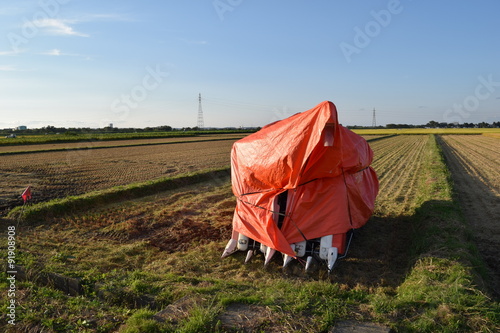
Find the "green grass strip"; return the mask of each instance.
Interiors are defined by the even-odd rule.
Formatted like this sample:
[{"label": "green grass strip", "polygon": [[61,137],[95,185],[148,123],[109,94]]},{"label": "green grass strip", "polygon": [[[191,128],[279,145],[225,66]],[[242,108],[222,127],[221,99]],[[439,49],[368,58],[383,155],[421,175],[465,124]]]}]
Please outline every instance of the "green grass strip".
[{"label": "green grass strip", "polygon": [[414,251],[420,255],[442,257],[456,260],[481,272],[484,265],[481,260],[473,239],[471,230],[465,219],[458,200],[451,175],[446,163],[442,150],[436,137],[432,135],[428,149],[428,153],[431,160],[427,165],[426,181],[422,183],[419,189],[420,199],[424,203],[415,211],[415,219],[417,226],[414,241]]}]

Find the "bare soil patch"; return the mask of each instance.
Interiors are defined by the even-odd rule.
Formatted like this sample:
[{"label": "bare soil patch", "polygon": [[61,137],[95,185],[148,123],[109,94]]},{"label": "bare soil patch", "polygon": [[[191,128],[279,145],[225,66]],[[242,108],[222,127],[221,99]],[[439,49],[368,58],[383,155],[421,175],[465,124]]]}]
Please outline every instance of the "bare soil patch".
[{"label": "bare soil patch", "polygon": [[[304,318],[303,315],[274,311],[270,308],[265,306],[235,303],[229,305],[225,310],[218,318],[221,323],[221,329],[225,332],[241,332],[245,333],[256,332],[267,332],[271,333],[292,332],[299,332],[303,330],[305,326],[310,326],[310,324],[302,326],[298,323],[302,322],[307,323],[307,318]],[[294,317],[293,321],[289,320]]]},{"label": "bare soil patch", "polygon": [[355,321],[343,321],[336,324],[334,328],[329,332],[334,333],[388,333],[392,332],[392,330],[379,324],[363,322]]}]

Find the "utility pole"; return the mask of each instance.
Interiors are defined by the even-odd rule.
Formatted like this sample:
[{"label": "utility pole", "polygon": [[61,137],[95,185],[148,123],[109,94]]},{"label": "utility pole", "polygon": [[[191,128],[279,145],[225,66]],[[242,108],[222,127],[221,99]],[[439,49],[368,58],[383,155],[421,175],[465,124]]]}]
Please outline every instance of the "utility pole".
[{"label": "utility pole", "polygon": [[201,93],[199,93],[199,102],[198,115],[197,126],[200,130],[204,128],[203,112],[202,110],[201,97]]},{"label": "utility pole", "polygon": [[372,127],[375,128],[376,126],[376,113],[375,108],[373,108],[372,123]]}]

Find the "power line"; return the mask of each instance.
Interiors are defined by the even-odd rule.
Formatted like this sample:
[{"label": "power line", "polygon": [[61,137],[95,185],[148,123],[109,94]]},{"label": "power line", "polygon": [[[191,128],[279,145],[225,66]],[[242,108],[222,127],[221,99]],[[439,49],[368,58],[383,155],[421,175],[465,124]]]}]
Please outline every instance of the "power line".
[{"label": "power line", "polygon": [[373,108],[372,123],[372,127],[374,127],[375,129],[376,125],[376,112],[375,108]]}]

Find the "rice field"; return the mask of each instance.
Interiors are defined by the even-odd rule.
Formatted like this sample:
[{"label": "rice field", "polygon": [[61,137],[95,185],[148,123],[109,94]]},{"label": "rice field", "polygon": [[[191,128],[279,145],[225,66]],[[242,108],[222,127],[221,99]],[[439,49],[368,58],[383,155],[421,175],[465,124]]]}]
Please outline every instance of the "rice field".
[{"label": "rice field", "polygon": [[459,200],[465,215],[474,230],[475,241],[483,257],[492,271],[492,277],[491,288],[500,296],[500,259],[497,252],[500,247],[500,230],[499,226],[500,218],[500,138],[484,136],[476,136],[472,137],[456,135],[457,136],[442,136],[440,141],[456,187]]},{"label": "rice field", "polygon": [[29,185],[33,187],[33,202],[41,202],[56,198],[61,198],[72,195],[78,195],[92,191],[107,189],[111,187],[146,181],[211,168],[219,168],[229,165],[229,155],[232,144],[235,138],[228,140],[220,140],[189,142],[139,145],[135,146],[118,146],[110,148],[61,151],[62,150],[3,155],[0,159],[0,185],[3,190],[0,199],[0,209],[6,210],[19,202],[19,197],[23,189]]}]

